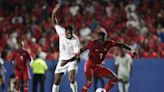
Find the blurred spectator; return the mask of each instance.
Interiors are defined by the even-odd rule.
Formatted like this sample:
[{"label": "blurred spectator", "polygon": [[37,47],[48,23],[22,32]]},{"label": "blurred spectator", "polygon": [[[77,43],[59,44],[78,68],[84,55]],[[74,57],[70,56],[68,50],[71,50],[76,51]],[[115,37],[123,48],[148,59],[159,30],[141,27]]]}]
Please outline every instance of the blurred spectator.
[{"label": "blurred spectator", "polygon": [[[57,33],[53,33],[49,32],[54,29],[50,21],[50,17],[53,7],[57,2],[61,2],[62,6],[61,10],[57,16],[61,25],[66,26],[70,24],[75,24],[76,32],[80,37],[81,35],[80,30],[84,28],[82,25],[86,25],[91,31],[91,36],[95,31],[97,26],[101,26],[106,29],[109,36],[113,39],[117,39],[118,41],[123,40],[121,41],[129,40],[128,44],[132,43],[131,37],[137,38],[133,40],[142,48],[144,48],[144,52],[149,53],[150,49],[145,47],[145,42],[144,40],[144,45],[142,39],[148,39],[146,34],[151,32],[155,36],[161,41],[157,43],[161,49],[162,45],[160,44],[164,42],[164,37],[163,32],[164,24],[163,22],[164,18],[163,1],[159,0],[101,0],[73,0],[72,2],[67,0],[59,0],[55,1],[51,0],[38,0],[34,1],[26,0],[22,0],[4,1],[4,0],[0,2],[0,40],[1,38],[0,47],[0,52],[5,51],[8,60],[9,55],[12,50],[16,48],[17,44],[16,38],[20,38],[24,37],[25,41],[27,44],[27,48],[34,57],[35,57],[38,50],[33,48],[37,47],[41,50],[44,50],[49,55],[57,52],[58,46],[54,40],[49,40],[47,39]],[[124,37],[122,38],[119,37],[120,34],[124,34]],[[32,38],[36,40],[34,43],[31,40]],[[148,40],[146,43],[151,43],[151,40]],[[127,30],[131,32],[126,34]],[[55,43],[54,46],[50,43]],[[154,51],[159,52],[157,49]],[[84,44],[88,42],[83,42]],[[54,49],[50,47],[53,46]],[[54,50],[52,51],[52,52],[49,50]]]},{"label": "blurred spectator", "polygon": [[118,84],[119,92],[129,92],[129,84],[130,86],[129,81],[131,75],[132,67],[132,57],[128,54],[122,49],[120,49],[119,53],[116,55],[114,55],[115,60],[116,70],[118,77]]},{"label": "blurred spectator", "polygon": [[48,68],[48,67],[45,60],[46,56],[46,53],[42,52],[42,54],[41,52],[37,58],[36,56],[36,59],[32,62],[31,67],[34,75],[33,76],[33,92],[37,92],[38,82],[40,85],[40,92],[44,92],[45,91],[44,88],[45,81],[44,83],[45,79],[46,75],[45,75]]}]

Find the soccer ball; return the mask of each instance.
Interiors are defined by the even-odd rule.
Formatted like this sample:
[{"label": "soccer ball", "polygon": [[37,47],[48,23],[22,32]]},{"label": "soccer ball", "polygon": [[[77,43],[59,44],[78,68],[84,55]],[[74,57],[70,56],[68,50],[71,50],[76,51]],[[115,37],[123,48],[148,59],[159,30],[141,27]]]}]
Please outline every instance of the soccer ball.
[{"label": "soccer ball", "polygon": [[107,91],[103,88],[98,88],[97,87],[96,92],[105,92]]}]

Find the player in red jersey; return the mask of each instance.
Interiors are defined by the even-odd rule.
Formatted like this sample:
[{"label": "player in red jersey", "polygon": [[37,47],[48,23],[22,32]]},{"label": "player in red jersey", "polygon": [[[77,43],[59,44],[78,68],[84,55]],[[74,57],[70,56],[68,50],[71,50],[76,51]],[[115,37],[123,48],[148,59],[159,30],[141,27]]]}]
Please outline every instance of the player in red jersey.
[{"label": "player in red jersey", "polygon": [[16,77],[16,92],[20,92],[20,83],[21,85],[20,81],[23,80],[24,82],[24,92],[28,92],[28,81],[30,77],[29,72],[29,64],[31,61],[32,60],[30,54],[22,47],[24,47],[24,43],[22,42],[18,42],[18,49],[15,50],[12,54],[12,60],[14,64],[14,70]]},{"label": "player in red jersey", "polygon": [[[81,53],[86,50],[88,49],[90,51],[88,60],[87,61],[85,65],[85,71],[84,69],[85,73],[86,79],[87,80],[85,85],[82,90],[82,92],[88,92],[86,91],[90,88],[92,81],[91,82],[92,78],[93,74],[94,74],[100,77],[101,78],[106,77],[110,79],[106,85],[105,88],[106,92],[108,92],[114,85],[117,81],[117,77],[116,74],[109,69],[108,69],[101,65],[101,64],[105,58],[108,51],[111,47],[116,46],[127,49],[128,50],[132,50],[132,49],[124,44],[115,42],[116,41],[111,40],[107,40],[107,37],[105,33],[103,32],[99,32],[98,35],[98,39],[93,41],[89,42],[87,46],[86,46],[81,49]],[[135,52],[134,52],[135,54],[137,53]]]}]

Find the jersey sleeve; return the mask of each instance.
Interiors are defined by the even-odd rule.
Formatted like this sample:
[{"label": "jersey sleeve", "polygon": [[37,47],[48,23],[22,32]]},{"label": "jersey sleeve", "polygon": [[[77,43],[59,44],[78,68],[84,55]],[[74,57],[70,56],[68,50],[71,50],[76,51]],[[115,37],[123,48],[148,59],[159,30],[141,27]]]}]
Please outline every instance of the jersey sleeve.
[{"label": "jersey sleeve", "polygon": [[112,46],[116,46],[116,43],[113,39],[112,41],[111,39],[110,44],[112,44]]},{"label": "jersey sleeve", "polygon": [[74,53],[76,53],[76,54],[80,52],[80,43],[77,37],[75,41],[74,39],[73,48]]},{"label": "jersey sleeve", "polygon": [[89,49],[93,47],[92,46],[94,45],[94,42],[92,41],[88,43],[86,47]]},{"label": "jersey sleeve", "polygon": [[129,55],[127,55],[128,59],[128,63],[130,63],[131,65],[132,61],[132,57]]},{"label": "jersey sleeve", "polygon": [[32,59],[28,51],[26,51],[26,61],[27,61],[31,62],[32,60]]},{"label": "jersey sleeve", "polygon": [[59,25],[55,25],[54,27],[56,31],[59,36],[65,34],[65,28],[63,28],[63,27]]}]

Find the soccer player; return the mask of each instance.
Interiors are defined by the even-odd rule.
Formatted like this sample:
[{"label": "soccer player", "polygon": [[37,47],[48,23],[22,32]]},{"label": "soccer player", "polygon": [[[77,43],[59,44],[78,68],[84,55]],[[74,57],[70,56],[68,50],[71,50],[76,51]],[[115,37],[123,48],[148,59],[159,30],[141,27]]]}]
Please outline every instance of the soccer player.
[{"label": "soccer player", "polygon": [[29,70],[29,64],[32,60],[30,55],[24,48],[24,42],[20,41],[18,41],[18,49],[14,50],[14,52],[12,54],[12,62],[14,65],[14,70],[16,77],[16,89],[17,91],[15,92],[20,92],[21,80],[25,81],[24,82],[24,92],[28,92],[28,81],[30,77]]},{"label": "soccer player", "polygon": [[107,40],[107,36],[105,32],[99,32],[98,35],[98,39],[95,40],[88,43],[88,45],[83,47],[80,51],[80,53],[81,53],[86,50],[88,49],[90,53],[89,56],[89,57],[85,65],[85,69],[86,83],[82,90],[82,92],[87,92],[90,87],[91,87],[92,79],[93,74],[94,74],[100,77],[101,78],[106,77],[110,79],[106,85],[105,88],[106,92],[108,92],[114,85],[117,81],[117,77],[116,74],[109,69],[105,68],[101,63],[102,63],[108,51],[111,47],[116,46],[127,49],[128,50],[132,50],[132,49],[124,44],[115,42],[116,41],[111,40]]},{"label": "soccer player", "polygon": [[118,84],[119,92],[128,92],[129,86],[129,81],[128,83],[130,75],[132,66],[132,57],[128,54],[122,49],[121,48],[119,52],[120,52],[118,55],[114,55],[116,68],[117,72],[118,80]]},{"label": "soccer player", "polygon": [[[4,62],[3,59],[0,57],[0,85],[2,89],[2,92],[5,92],[5,74],[4,73],[6,72],[6,70],[3,65],[4,65]],[[1,54],[1,53],[0,53]],[[1,56],[1,55],[0,56]]]},{"label": "soccer player", "polygon": [[74,33],[73,28],[72,26],[68,26],[65,28],[64,28],[58,24],[57,20],[55,16],[55,14],[59,8],[60,6],[58,3],[53,10],[52,16],[52,20],[53,26],[56,30],[56,31],[59,36],[59,61],[56,68],[55,73],[55,78],[54,83],[52,88],[52,92],[59,92],[59,88],[60,82],[64,74],[68,71],[68,77],[70,82],[70,86],[72,90],[72,92],[77,92],[77,84],[75,78],[77,70],[78,69],[77,64],[80,58],[78,57],[80,57],[79,53],[80,49],[80,45],[79,40],[75,34]]}]

